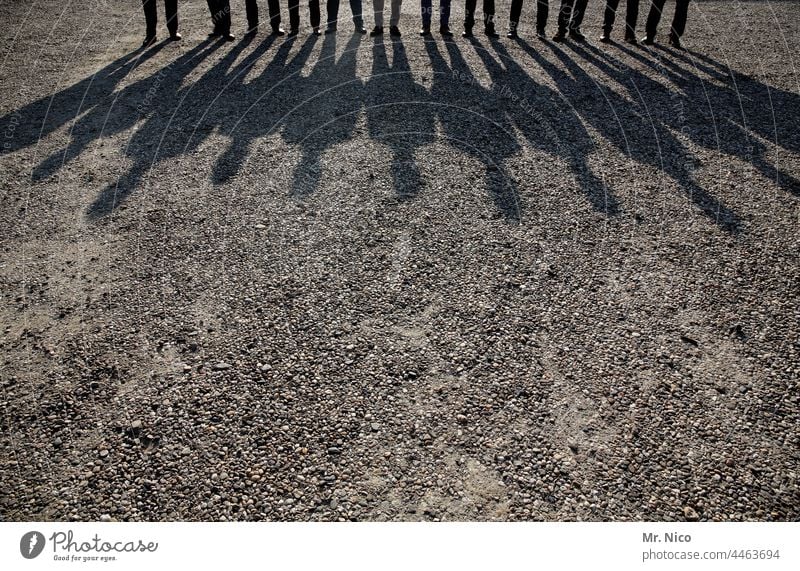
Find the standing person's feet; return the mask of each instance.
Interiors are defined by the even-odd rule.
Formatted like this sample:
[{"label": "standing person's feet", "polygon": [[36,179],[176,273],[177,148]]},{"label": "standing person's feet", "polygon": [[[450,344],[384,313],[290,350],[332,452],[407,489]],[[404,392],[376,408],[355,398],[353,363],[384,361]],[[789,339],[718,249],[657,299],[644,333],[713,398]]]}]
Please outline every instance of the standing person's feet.
[{"label": "standing person's feet", "polygon": [[453,37],[453,33],[449,28],[448,26],[441,26],[439,30],[440,34],[445,38],[449,38]]},{"label": "standing person's feet", "polygon": [[312,34],[315,36],[320,36],[321,34],[320,28],[318,27],[314,27],[312,31]]},{"label": "standing person's feet", "polygon": [[669,45],[677,49],[682,50],[683,48],[680,42],[680,40],[678,36],[670,32],[669,37]]},{"label": "standing person's feet", "polygon": [[636,37],[633,33],[626,33],[624,40],[626,43],[634,45],[638,44],[638,41]]},{"label": "standing person's feet", "polygon": [[383,35],[384,31],[382,26],[375,26],[371,32],[370,31],[370,36],[373,37],[381,35]]},{"label": "standing person's feet", "polygon": [[586,39],[585,35],[582,34],[579,29],[574,29],[569,31],[569,37],[573,40],[579,42],[584,42]]},{"label": "standing person's feet", "polygon": [[598,40],[602,43],[612,43],[611,37],[610,34],[610,30],[603,30],[602,34]]},{"label": "standing person's feet", "polygon": [[500,36],[496,31],[494,26],[490,25],[485,27],[485,35],[490,38],[499,38]]},{"label": "standing person's feet", "polygon": [[641,43],[645,45],[652,45],[655,43],[654,38],[653,36],[646,36],[641,39]]},{"label": "standing person's feet", "polygon": [[431,35],[431,30],[429,25],[427,26],[423,25],[419,32],[419,35],[423,36],[427,36]]},{"label": "standing person's feet", "polygon": [[147,36],[143,41],[141,47],[144,48],[150,47],[156,43],[157,39],[158,38],[154,35],[152,36]]},{"label": "standing person's feet", "polygon": [[402,35],[400,30],[398,26],[390,26],[390,36],[395,37],[399,37]]},{"label": "standing person's feet", "polygon": [[552,38],[553,41],[558,42],[562,42],[565,40],[566,36],[565,32],[561,31],[558,31]]}]

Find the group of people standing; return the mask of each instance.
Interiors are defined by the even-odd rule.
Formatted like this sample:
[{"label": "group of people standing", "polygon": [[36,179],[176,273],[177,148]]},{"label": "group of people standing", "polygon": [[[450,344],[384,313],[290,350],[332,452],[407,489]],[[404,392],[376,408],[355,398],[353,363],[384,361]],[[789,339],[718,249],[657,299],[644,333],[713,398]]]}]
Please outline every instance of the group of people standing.
[{"label": "group of people standing", "polygon": [[[580,29],[589,0],[561,0],[557,23],[558,29],[552,40],[560,42],[568,38],[577,41],[586,41]],[[209,34],[232,42],[230,0],[207,0],[214,30]],[[685,30],[689,0],[676,0],[676,6],[668,38],[671,46],[681,48],[680,39]],[[654,43],[658,25],[667,0],[646,0],[650,5],[642,43],[649,45]],[[157,23],[157,0],[142,0],[147,29],[143,47],[155,44]],[[635,45],[638,41],[635,32],[641,0],[627,0],[624,40]],[[606,43],[611,42],[611,34],[620,0],[605,0],[606,4],[600,41]],[[482,0],[484,34],[492,38],[500,37],[495,28],[495,0]],[[177,0],[164,0],[168,31],[172,40],[179,40]],[[280,36],[287,34],[281,26],[280,0],[267,0],[269,19],[272,34]],[[535,24],[537,36],[544,39],[550,0],[535,0],[537,4]],[[451,0],[439,0],[439,33],[447,38],[453,35],[449,26]],[[516,39],[524,0],[512,0],[507,37]],[[257,0],[244,0],[248,26],[247,34],[255,34],[260,23]],[[420,32],[423,36],[430,35],[433,16],[433,0],[420,0],[422,25]],[[472,37],[478,0],[465,0],[465,15],[463,37]],[[401,35],[399,25],[402,0],[390,0],[389,34],[396,37]],[[327,21],[326,34],[336,33],[340,0],[327,0]],[[295,36],[299,33],[300,21],[299,0],[288,0],[290,30],[287,35]],[[369,35],[376,36],[384,34],[384,0],[372,0],[376,24]],[[362,13],[362,0],[349,0],[356,33],[366,34]],[[320,36],[320,0],[309,0],[310,23],[314,34]]]}]

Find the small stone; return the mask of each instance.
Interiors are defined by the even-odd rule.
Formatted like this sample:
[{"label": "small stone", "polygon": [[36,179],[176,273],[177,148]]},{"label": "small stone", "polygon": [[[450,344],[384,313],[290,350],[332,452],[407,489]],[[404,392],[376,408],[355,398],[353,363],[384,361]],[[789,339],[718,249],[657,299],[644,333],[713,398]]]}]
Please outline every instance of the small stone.
[{"label": "small stone", "polygon": [[266,225],[258,223],[259,224],[255,224],[254,227],[255,229],[262,230],[266,228]]},{"label": "small stone", "polygon": [[227,363],[223,362],[218,363],[214,365],[214,370],[226,370],[231,368],[231,365]]},{"label": "small stone", "polygon": [[257,474],[253,474],[250,476],[250,480],[254,482],[257,482],[261,480],[261,475]]},{"label": "small stone", "polygon": [[99,451],[99,455],[101,458],[105,458],[109,455],[109,451],[107,449],[103,449]]},{"label": "small stone", "polygon": [[61,438],[58,437],[54,439],[53,443],[54,447],[58,448],[62,446],[63,443]]},{"label": "small stone", "polygon": [[110,522],[112,518],[111,517],[109,514],[102,514],[100,517],[100,521],[105,522]]},{"label": "small stone", "polygon": [[184,447],[181,451],[181,454],[185,456],[191,454],[191,449],[187,446],[188,447]]},{"label": "small stone", "polygon": [[269,364],[263,364],[260,369],[262,372],[266,372],[272,369],[271,365]]},{"label": "small stone", "polygon": [[335,447],[329,447],[327,450],[328,454],[333,455],[337,455],[341,452],[339,448]]},{"label": "small stone", "polygon": [[688,521],[696,521],[700,518],[698,514],[691,506],[685,506],[683,509],[683,513],[685,517]]},{"label": "small stone", "polygon": [[135,431],[139,430],[141,429],[143,424],[141,420],[136,420],[132,422],[131,423],[131,429]]},{"label": "small stone", "polygon": [[372,422],[371,425],[370,424],[372,430],[376,432],[380,430],[381,427],[379,423]]},{"label": "small stone", "polygon": [[461,424],[466,424],[468,420],[468,419],[465,415],[461,414],[457,414],[456,417],[457,422]]}]

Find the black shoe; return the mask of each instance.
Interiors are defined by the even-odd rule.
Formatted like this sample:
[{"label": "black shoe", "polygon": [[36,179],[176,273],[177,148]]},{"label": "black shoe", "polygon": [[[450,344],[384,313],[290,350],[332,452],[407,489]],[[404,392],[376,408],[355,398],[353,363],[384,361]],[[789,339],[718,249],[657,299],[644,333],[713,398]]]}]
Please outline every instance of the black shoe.
[{"label": "black shoe", "polygon": [[607,43],[605,44],[612,43],[612,41],[610,35],[610,31],[605,31],[605,29],[599,39],[600,43]]},{"label": "black shoe", "polygon": [[671,33],[670,32],[669,39],[669,45],[679,50],[683,50],[683,48],[680,42],[680,40],[678,36]]},{"label": "black shoe", "polygon": [[424,26],[419,30],[419,35],[423,36],[427,36],[431,35],[431,31],[429,26]]},{"label": "black shoe", "polygon": [[215,30],[208,34],[208,37],[212,38],[216,38],[221,36],[222,34],[216,30]]},{"label": "black shoe", "polygon": [[546,40],[547,39],[545,30],[546,29],[542,28],[536,30],[536,34],[538,38],[542,40]]},{"label": "black shoe", "polygon": [[562,42],[565,40],[566,36],[564,32],[560,31],[559,30],[551,39],[555,42]]},{"label": "black shoe", "polygon": [[182,36],[180,33],[176,32],[175,33],[170,35],[170,40],[173,41],[180,41],[182,40]]},{"label": "black shoe", "polygon": [[231,34],[232,33],[228,33],[223,35],[224,40],[228,42],[232,42],[235,41],[235,35]]},{"label": "black shoe", "polygon": [[143,41],[141,47],[144,48],[150,47],[155,44],[157,40],[157,36],[147,36]]},{"label": "black shoe", "polygon": [[335,26],[328,26],[325,31],[324,33],[327,35],[336,33],[337,29]]},{"label": "black shoe", "polygon": [[473,34],[472,29],[470,28],[465,28],[465,29],[462,33],[462,37],[466,38],[470,38],[474,37]]},{"label": "black shoe", "polygon": [[507,34],[506,35],[507,38],[512,39],[517,39],[519,38],[518,33],[514,30],[509,30]]},{"label": "black shoe", "polygon": [[569,30],[569,37],[573,40],[578,42],[582,42],[586,41],[586,37],[577,29],[573,30]]},{"label": "black shoe", "polygon": [[381,35],[383,35],[384,32],[383,27],[377,26],[376,25],[370,33],[370,36],[373,37]]},{"label": "black shoe", "polygon": [[635,35],[631,34],[626,34],[624,38],[624,41],[629,44],[633,45],[637,45],[638,41]]},{"label": "black shoe", "polygon": [[487,26],[484,31],[486,36],[490,38],[499,38],[500,36],[496,31],[494,27],[495,26]]},{"label": "black shoe", "polygon": [[400,30],[398,26],[391,26],[390,29],[390,36],[395,37],[399,37],[402,35]]},{"label": "black shoe", "polygon": [[282,36],[286,34],[285,30],[279,27],[274,27],[276,28],[272,28],[272,30],[271,35],[276,36]]},{"label": "black shoe", "polygon": [[256,34],[258,30],[258,26],[259,24],[257,22],[253,24],[248,23],[248,28],[246,32],[245,31],[245,36],[252,36]]},{"label": "black shoe", "polygon": [[320,36],[321,34],[319,27],[315,27],[314,29],[313,27],[312,34],[315,36]]},{"label": "black shoe", "polygon": [[367,29],[362,25],[356,24],[354,29],[354,33],[359,34],[367,34]]},{"label": "black shoe", "polygon": [[654,38],[653,36],[646,36],[641,39],[641,43],[645,45],[652,45],[655,43]]},{"label": "black shoe", "polygon": [[299,33],[299,30],[297,29],[290,29],[290,30],[287,35],[287,39],[288,38],[296,37]]},{"label": "black shoe", "polygon": [[453,32],[446,26],[441,26],[439,30],[440,34],[444,37],[449,38],[453,37]]}]

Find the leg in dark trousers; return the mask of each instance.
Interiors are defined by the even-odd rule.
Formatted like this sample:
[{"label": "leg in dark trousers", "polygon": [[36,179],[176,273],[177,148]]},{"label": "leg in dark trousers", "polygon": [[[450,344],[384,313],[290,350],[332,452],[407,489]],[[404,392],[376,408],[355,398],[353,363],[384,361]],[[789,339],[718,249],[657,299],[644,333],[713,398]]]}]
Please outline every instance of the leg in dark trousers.
[{"label": "leg in dark trousers", "polygon": [[245,4],[246,14],[248,25],[248,29],[253,29],[257,27],[259,23],[259,13],[258,9],[257,0],[245,0]]},{"label": "leg in dark trousers", "polygon": [[270,25],[273,31],[277,31],[280,27],[281,22],[280,5],[280,0],[268,0],[268,8],[270,20]]},{"label": "leg in dark trousers", "polygon": [[156,37],[157,31],[157,9],[156,0],[142,0],[142,4],[145,16],[146,26],[146,38],[152,38]]},{"label": "leg in dark trousers", "polygon": [[646,23],[645,31],[647,38],[654,38],[656,35],[657,28],[660,21],[665,2],[665,0],[651,0],[651,6]]},{"label": "leg in dark trousers", "polygon": [[288,0],[288,6],[290,26],[290,31],[295,31],[299,30],[300,22],[299,4],[299,0]]},{"label": "leg in dark trousers", "polygon": [[466,31],[471,31],[474,26],[475,18],[475,13],[477,2],[477,0],[465,0],[465,16],[464,27]]},{"label": "leg in dark trousers", "polygon": [[178,9],[177,0],[165,0],[165,12],[167,20],[167,28],[172,38],[178,33]]},{"label": "leg in dark trousers", "polygon": [[607,0],[604,13],[603,26],[603,30],[609,35],[611,31],[615,22],[616,14],[617,9],[619,4],[619,0]]},{"label": "leg in dark trousers", "polygon": [[225,35],[230,34],[231,22],[229,0],[207,0],[214,28],[214,33],[220,35]]},{"label": "leg in dark trousers", "polygon": [[516,30],[518,27],[521,15],[523,4],[523,0],[512,0],[510,12],[510,29]]},{"label": "leg in dark trousers", "polygon": [[350,5],[354,24],[359,28],[363,27],[362,2],[362,0],[350,0]]},{"label": "leg in dark trousers", "polygon": [[495,5],[494,0],[483,0],[483,10],[484,14],[483,18],[486,29],[494,30],[494,25]]},{"label": "leg in dark trousers", "polygon": [[536,28],[538,32],[544,32],[546,26],[549,13],[549,0],[537,0],[536,24]]},{"label": "leg in dark trousers", "polygon": [[339,5],[339,0],[327,0],[326,6],[327,10],[327,24],[329,28],[336,28],[337,26],[338,15]]},{"label": "leg in dark trousers", "polygon": [[572,11],[572,15],[569,24],[569,29],[572,31],[579,31],[581,25],[583,20],[588,1],[589,0],[576,0]]},{"label": "leg in dark trousers", "polygon": [[310,21],[312,28],[316,29],[320,27],[320,22],[321,18],[320,11],[320,5],[319,0],[309,0]]},{"label": "leg in dark trousers", "polygon": [[688,12],[689,0],[677,0],[675,10],[674,18],[673,18],[671,34],[679,38],[684,34],[685,30]]},{"label": "leg in dark trousers", "polygon": [[440,10],[440,29],[449,29],[449,21],[451,10],[451,0],[440,0],[439,8]]},{"label": "leg in dark trousers", "polygon": [[575,0],[561,0],[561,4],[558,17],[558,32],[562,34],[566,33],[569,27],[575,2]]}]

